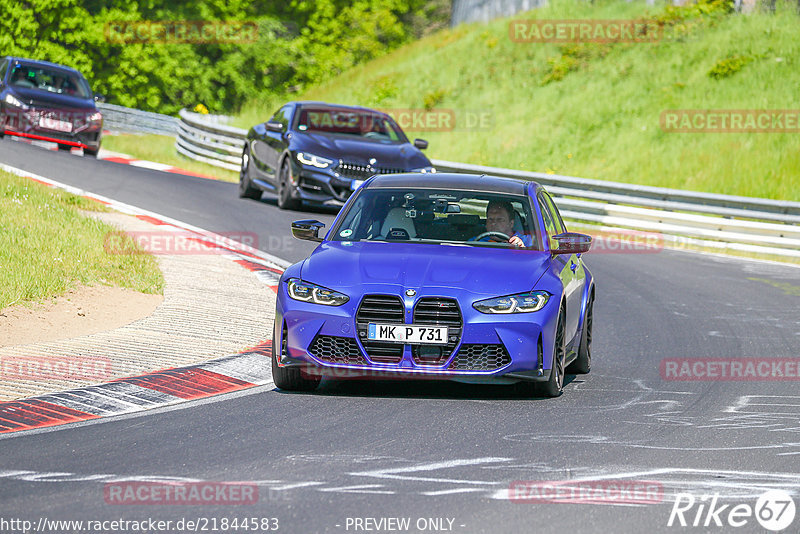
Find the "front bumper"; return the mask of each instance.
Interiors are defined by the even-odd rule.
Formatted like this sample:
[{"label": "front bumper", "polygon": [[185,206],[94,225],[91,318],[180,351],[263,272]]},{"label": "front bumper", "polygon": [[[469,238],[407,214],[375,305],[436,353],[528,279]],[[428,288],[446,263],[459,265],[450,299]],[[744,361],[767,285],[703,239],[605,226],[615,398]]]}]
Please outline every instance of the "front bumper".
[{"label": "front bumper", "polygon": [[[66,113],[54,110],[34,109],[23,111],[4,108],[0,112],[0,128],[4,134],[31,139],[47,141],[92,150],[99,150],[101,144],[102,130],[102,123],[93,123],[86,120],[83,113]],[[56,117],[61,117],[66,115],[67,119],[72,125],[72,132],[64,132],[42,127],[39,121],[40,117],[45,116],[51,113]]]},{"label": "front bumper", "polygon": [[[479,382],[512,383],[520,380],[547,381],[550,375],[552,350],[558,310],[557,303],[550,303],[538,312],[528,314],[498,315],[482,314],[471,308],[471,303],[458,301],[462,318],[462,326],[450,353],[442,349],[440,357],[430,362],[421,358],[420,345],[405,344],[395,352],[399,355],[392,361],[386,361],[384,353],[365,343],[365,334],[357,317],[359,302],[349,302],[337,308],[295,301],[289,298],[283,282],[278,294],[273,342],[277,348],[278,366],[303,367],[307,373],[337,378],[353,377],[431,379]],[[434,298],[429,294],[405,300],[406,324],[412,324],[414,307],[421,298]],[[443,298],[458,299],[455,295],[441,294]]]},{"label": "front bumper", "polygon": [[320,170],[300,165],[295,162],[292,166],[292,177],[296,181],[295,185],[296,197],[310,202],[343,205],[355,189],[353,178],[348,178],[328,169]]}]

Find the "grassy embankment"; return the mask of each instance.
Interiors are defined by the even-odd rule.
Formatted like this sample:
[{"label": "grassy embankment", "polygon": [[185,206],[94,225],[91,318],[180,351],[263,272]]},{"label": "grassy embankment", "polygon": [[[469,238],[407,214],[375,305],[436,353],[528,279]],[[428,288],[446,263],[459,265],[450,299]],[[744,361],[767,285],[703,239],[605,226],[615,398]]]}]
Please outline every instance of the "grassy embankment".
[{"label": "grassy embankment", "polygon": [[76,284],[93,285],[103,284],[124,287],[147,293],[161,293],[163,289],[163,277],[154,258],[146,254],[107,254],[104,249],[104,240],[107,233],[114,231],[113,227],[80,214],[79,210],[94,211],[107,211],[104,205],[85,198],[38,184],[26,179],[0,171],[0,245],[0,310],[13,304],[35,301],[62,294]]},{"label": "grassy embankment", "polygon": [[[592,3],[554,0],[548,6],[513,18],[566,19],[656,19],[667,22],[664,40],[651,43],[580,44],[518,43],[509,38],[509,19],[496,20],[486,25],[466,25],[437,33],[342,74],[336,79],[292,98],[364,105],[386,109],[453,109],[458,121],[482,112],[489,117],[489,127],[461,127],[454,132],[409,131],[409,136],[429,139],[428,157],[448,160],[683,189],[800,201],[800,133],[666,133],[660,127],[661,112],[672,109],[797,109],[797,88],[800,82],[800,20],[792,5],[778,6],[777,14],[702,14],[698,8],[649,7],[641,3],[599,0]],[[266,120],[280,102],[252,101],[245,106],[236,122],[243,127]]]}]

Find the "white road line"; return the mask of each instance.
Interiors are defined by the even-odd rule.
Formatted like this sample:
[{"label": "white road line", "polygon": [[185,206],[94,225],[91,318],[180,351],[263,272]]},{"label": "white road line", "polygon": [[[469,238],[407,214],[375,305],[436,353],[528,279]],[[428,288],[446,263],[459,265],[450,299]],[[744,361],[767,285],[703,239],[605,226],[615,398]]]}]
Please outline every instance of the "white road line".
[{"label": "white road line", "polygon": [[500,482],[423,477],[405,476],[400,473],[411,473],[427,471],[432,471],[457,467],[502,462],[510,462],[514,458],[494,457],[483,457],[485,458],[467,459],[462,459],[418,465],[407,467],[384,469],[361,472],[351,472],[350,475],[403,480],[449,483],[464,484],[487,485],[496,485]]}]

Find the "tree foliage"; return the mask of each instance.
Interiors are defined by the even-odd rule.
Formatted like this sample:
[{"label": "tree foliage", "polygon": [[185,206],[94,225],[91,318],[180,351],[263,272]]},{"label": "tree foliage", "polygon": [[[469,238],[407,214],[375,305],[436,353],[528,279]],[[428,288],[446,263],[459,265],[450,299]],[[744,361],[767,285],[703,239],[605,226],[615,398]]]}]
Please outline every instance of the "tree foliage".
[{"label": "tree foliage", "polygon": [[[173,115],[181,108],[204,104],[213,112],[235,112],[244,101],[262,95],[285,95],[325,80],[356,64],[376,57],[446,22],[449,12],[449,0],[290,0],[285,2],[232,0],[208,0],[176,3],[166,0],[26,0],[0,0],[0,54],[42,59],[71,66],[83,72],[95,91],[105,94],[109,102]],[[107,37],[109,24],[121,21],[251,21],[258,25],[257,38],[248,42],[199,44],[153,42],[121,43]]]}]

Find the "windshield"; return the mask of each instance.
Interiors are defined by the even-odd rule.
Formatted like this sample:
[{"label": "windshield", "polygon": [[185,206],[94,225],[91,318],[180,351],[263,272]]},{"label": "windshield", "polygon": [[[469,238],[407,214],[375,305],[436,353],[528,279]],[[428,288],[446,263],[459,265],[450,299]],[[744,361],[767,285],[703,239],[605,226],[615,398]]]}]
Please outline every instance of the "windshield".
[{"label": "windshield", "polygon": [[514,246],[510,242],[516,235],[525,249],[542,250],[537,238],[536,225],[527,197],[483,192],[455,191],[431,189],[368,189],[359,192],[338,226],[334,227],[332,241],[372,241],[443,244],[480,247],[510,248]]},{"label": "windshield", "polygon": [[16,65],[10,76],[9,84],[15,87],[37,89],[59,94],[63,94],[85,99],[90,98],[91,92],[85,80],[74,74],[64,71],[36,66]]},{"label": "windshield", "polygon": [[403,143],[408,141],[397,124],[388,116],[373,112],[356,110],[329,108],[310,108],[304,107],[299,111],[296,129],[303,132],[330,134],[353,136],[391,143]]}]

